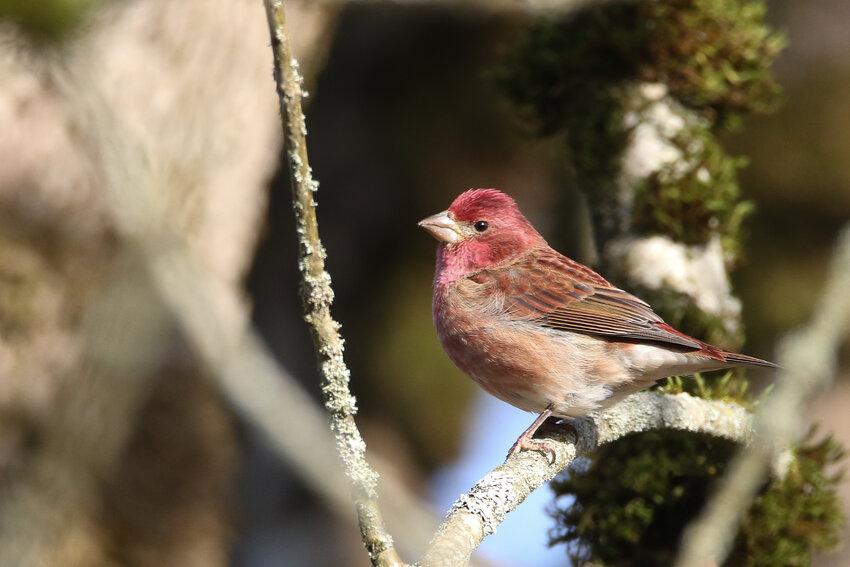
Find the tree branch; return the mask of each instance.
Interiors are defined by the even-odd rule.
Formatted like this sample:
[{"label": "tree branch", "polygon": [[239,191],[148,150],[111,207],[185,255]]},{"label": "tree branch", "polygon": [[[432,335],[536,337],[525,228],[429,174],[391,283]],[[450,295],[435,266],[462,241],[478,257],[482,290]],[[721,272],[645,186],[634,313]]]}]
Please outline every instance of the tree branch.
[{"label": "tree branch", "polygon": [[771,460],[779,448],[790,445],[799,440],[802,430],[802,410],[804,401],[813,391],[830,383],[835,375],[838,347],[850,330],[850,223],[843,228],[838,239],[827,283],[810,323],[783,339],[778,350],[780,367],[774,392],[761,404],[756,417],[757,436],[752,446],[735,457],[720,487],[703,512],[686,530],[680,555],[675,564],[679,567],[721,564],[728,554],[741,519],[769,471]]},{"label": "tree branch", "polygon": [[275,65],[274,72],[280,104],[294,201],[293,205],[301,255],[299,266],[302,276],[301,294],[304,303],[305,319],[310,327],[317,353],[326,407],[331,415],[331,426],[346,474],[349,478],[364,544],[375,566],[398,566],[403,565],[386,530],[377,501],[377,474],[365,459],[365,444],[354,421],[356,402],[349,388],[349,371],[343,359],[343,341],[338,331],[340,325],[329,315],[333,296],[329,276],[324,267],[325,251],[319,236],[313,194],[319,185],[313,178],[307,155],[305,121],[301,105],[302,93],[298,64],[291,51],[282,0],[264,0],[272,43]]},{"label": "tree branch", "polygon": [[575,434],[567,433],[568,427],[542,435],[555,452],[554,461],[550,462],[539,452],[520,453],[492,471],[456,501],[420,565],[424,567],[467,565],[472,553],[487,535],[494,533],[507,514],[523,502],[528,495],[568,466],[579,456],[590,453],[600,445],[614,441],[629,434],[656,429],[671,429],[697,432],[743,443],[749,442],[753,434],[752,417],[743,407],[727,402],[703,400],[684,394],[672,396],[649,392],[642,392],[633,395],[612,407],[570,423]]},{"label": "tree branch", "polygon": [[[352,488],[364,542],[374,565],[403,565],[384,526],[377,503],[377,475],[365,458],[365,446],[354,422],[355,401],[348,388],[349,372],[343,360],[343,347],[337,324],[330,316],[332,297],[330,278],[324,268],[325,253],[318,234],[313,196],[317,186],[310,171],[305,143],[306,131],[301,105],[301,78],[289,47],[284,11],[279,0],[265,0],[275,59],[275,72],[286,139],[301,257],[299,264],[303,279],[302,291],[306,320],[311,327],[323,381],[322,387],[339,451]],[[538,453],[521,453],[491,472],[456,502],[422,561],[423,566],[468,564],[472,552],[503,520],[506,514],[517,506],[533,491],[566,467],[578,456],[590,452],[600,445],[631,433],[664,428],[704,433],[748,443],[752,436],[752,417],[740,406],[723,402],[700,400],[687,395],[665,396],[653,393],[640,393],[605,411],[574,422],[574,440],[569,440],[563,431],[550,433],[548,437],[555,451],[555,459],[551,463]]]}]

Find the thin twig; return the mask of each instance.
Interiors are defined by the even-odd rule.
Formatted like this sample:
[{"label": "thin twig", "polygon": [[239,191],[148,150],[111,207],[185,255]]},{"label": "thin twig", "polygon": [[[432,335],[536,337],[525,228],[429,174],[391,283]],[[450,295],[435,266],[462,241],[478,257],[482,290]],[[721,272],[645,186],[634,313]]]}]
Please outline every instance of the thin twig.
[{"label": "thin twig", "polygon": [[761,405],[756,417],[757,437],[752,447],[740,452],[734,459],[718,490],[702,513],[686,530],[681,551],[676,563],[678,567],[720,565],[728,555],[740,521],[767,475],[777,448],[790,445],[799,439],[803,431],[802,408],[807,397],[817,389],[829,385],[835,374],[838,347],[850,329],[850,223],[840,233],[834,254],[830,275],[810,323],[784,339],[778,350],[780,367],[774,391]]},{"label": "thin twig", "polygon": [[365,445],[353,417],[356,411],[356,402],[349,388],[349,371],[343,359],[343,341],[338,331],[340,325],[329,315],[333,296],[329,276],[324,267],[325,252],[319,236],[313,194],[318,185],[313,179],[307,156],[305,120],[302,109],[302,79],[298,71],[298,65],[292,54],[283,6],[281,0],[264,0],[271,37],[275,64],[274,72],[280,104],[294,200],[293,204],[300,247],[299,267],[302,275],[301,293],[305,311],[305,319],[309,324],[317,353],[326,407],[330,413],[331,425],[346,474],[350,482],[364,543],[374,566],[403,566],[386,529],[377,502],[377,474],[365,459]]},{"label": "thin twig", "polygon": [[728,402],[703,400],[684,394],[672,396],[642,391],[599,413],[591,415],[571,423],[578,437],[570,440],[564,430],[550,432],[543,436],[554,451],[555,457],[551,463],[540,452],[522,452],[488,474],[455,503],[422,562],[422,567],[454,567],[468,564],[471,554],[487,535],[494,533],[507,514],[523,502],[528,495],[568,466],[578,456],[590,453],[601,444],[611,442],[631,433],[660,429],[686,430],[746,443],[753,437],[752,416],[742,407]]}]

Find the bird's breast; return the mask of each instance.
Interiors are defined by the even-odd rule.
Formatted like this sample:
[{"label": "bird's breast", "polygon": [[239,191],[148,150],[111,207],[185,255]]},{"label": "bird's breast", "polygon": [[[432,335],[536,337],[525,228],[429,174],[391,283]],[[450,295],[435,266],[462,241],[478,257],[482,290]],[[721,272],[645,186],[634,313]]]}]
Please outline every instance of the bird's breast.
[{"label": "bird's breast", "polygon": [[473,284],[435,293],[434,308],[434,321],[442,346],[455,365],[491,394],[523,410],[540,412],[552,401],[559,405],[556,414],[563,416],[582,415],[599,407],[602,401],[610,396],[615,386],[609,382],[623,376],[622,369],[613,358],[605,355],[605,343],[594,337],[545,328],[531,321],[513,318],[505,310],[497,293],[477,294]]}]

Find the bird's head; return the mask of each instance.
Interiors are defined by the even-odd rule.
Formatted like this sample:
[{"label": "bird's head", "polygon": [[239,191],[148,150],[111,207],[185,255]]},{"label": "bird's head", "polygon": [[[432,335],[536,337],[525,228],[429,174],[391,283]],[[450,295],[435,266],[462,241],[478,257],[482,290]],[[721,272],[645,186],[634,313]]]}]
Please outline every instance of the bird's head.
[{"label": "bird's head", "polygon": [[447,210],[424,219],[418,223],[441,243],[438,252],[438,279],[440,279],[440,262],[448,273],[442,275],[450,281],[460,278],[501,263],[536,246],[545,245],[545,241],[522,214],[512,198],[496,189],[471,189],[458,196]]}]

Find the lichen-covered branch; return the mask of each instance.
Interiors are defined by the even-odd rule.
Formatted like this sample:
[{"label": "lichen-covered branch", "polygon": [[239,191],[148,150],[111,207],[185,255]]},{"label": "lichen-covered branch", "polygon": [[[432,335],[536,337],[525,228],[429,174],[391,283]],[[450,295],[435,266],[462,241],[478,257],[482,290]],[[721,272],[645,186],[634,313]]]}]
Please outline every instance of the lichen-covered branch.
[{"label": "lichen-covered branch", "polygon": [[737,455],[719,489],[703,512],[685,532],[682,549],[676,563],[678,567],[721,564],[729,552],[741,518],[767,475],[775,449],[798,441],[802,434],[802,407],[807,397],[814,391],[829,384],[835,375],[838,347],[850,330],[850,225],[846,225],[839,236],[829,278],[810,323],[785,338],[778,349],[780,366],[774,391],[761,405],[756,417],[757,436],[752,446]]},{"label": "lichen-covered branch", "polygon": [[544,436],[556,454],[552,463],[540,452],[523,452],[492,471],[456,501],[421,564],[425,567],[466,565],[472,553],[488,535],[492,534],[508,513],[521,504],[530,493],[548,481],[573,462],[577,456],[588,454],[600,445],[614,441],[629,434],[658,429],[682,430],[724,438],[747,444],[753,436],[752,416],[742,407],[732,403],[699,399],[686,394],[672,395],[643,392],[631,396],[615,406],[570,423],[575,433],[566,428],[548,432]]},{"label": "lichen-covered branch", "polygon": [[306,320],[310,327],[317,353],[322,381],[322,390],[344,469],[350,482],[364,543],[374,565],[403,565],[385,528],[377,500],[377,474],[365,459],[365,444],[354,421],[356,402],[349,388],[349,371],[343,359],[343,341],[338,331],[340,325],[329,315],[333,296],[329,276],[324,267],[325,252],[319,236],[313,194],[317,187],[309,165],[306,144],[306,127],[301,103],[302,93],[298,64],[291,51],[284,9],[281,0],[264,0],[272,43],[275,65],[274,72],[280,104],[294,201],[293,205],[300,248],[299,266],[302,276],[301,292]]}]

